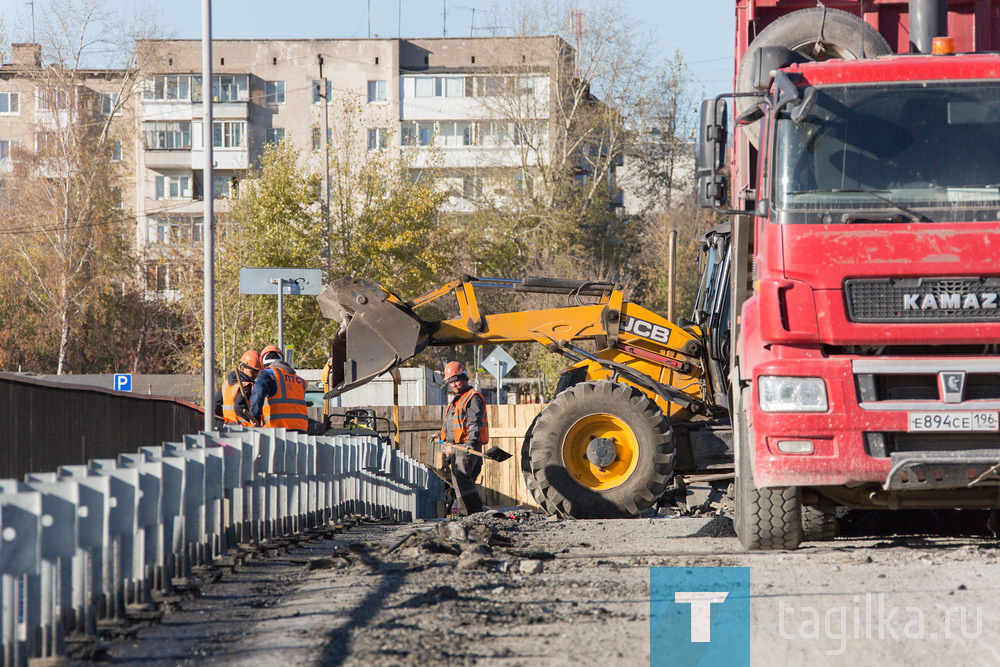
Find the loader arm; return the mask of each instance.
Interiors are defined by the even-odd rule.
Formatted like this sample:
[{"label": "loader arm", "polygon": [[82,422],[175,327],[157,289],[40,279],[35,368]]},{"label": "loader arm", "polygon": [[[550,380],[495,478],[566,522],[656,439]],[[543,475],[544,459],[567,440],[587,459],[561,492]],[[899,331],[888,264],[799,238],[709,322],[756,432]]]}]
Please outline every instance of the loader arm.
[{"label": "loader arm", "polygon": [[[662,391],[657,392],[666,402],[676,398],[697,413],[702,407],[700,389],[683,392],[673,389],[675,373],[697,378],[702,374],[700,333],[680,328],[639,305],[624,300],[621,286],[608,282],[531,278],[521,280],[477,278],[466,276],[406,302],[373,280],[347,277],[328,285],[318,298],[323,315],[342,324],[333,343],[328,399],[360,385],[402,364],[429,346],[443,346],[535,342],[576,362],[584,362],[628,378],[628,366],[634,366],[632,376],[647,375]],[[519,292],[564,294],[576,303],[564,307],[486,314],[480,312],[476,289],[509,289]],[[452,294],[457,298],[459,317],[442,320],[423,320],[414,310]],[[603,353],[587,357],[573,342],[596,340]]]}]

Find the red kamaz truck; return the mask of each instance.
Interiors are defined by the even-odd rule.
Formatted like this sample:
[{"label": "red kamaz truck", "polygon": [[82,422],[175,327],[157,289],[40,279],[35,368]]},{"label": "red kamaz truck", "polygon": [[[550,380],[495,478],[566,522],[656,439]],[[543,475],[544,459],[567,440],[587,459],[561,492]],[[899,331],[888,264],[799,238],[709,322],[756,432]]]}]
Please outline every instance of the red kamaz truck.
[{"label": "red kamaz truck", "polygon": [[733,217],[704,238],[718,274],[730,276],[721,289],[705,291],[700,307],[713,340],[715,386],[728,386],[736,457],[737,532],[745,549],[795,548],[803,538],[833,537],[836,508],[1000,508],[1000,53],[1000,15],[1000,0],[875,0],[855,1],[737,0],[736,92],[703,102],[697,164],[701,203]]}]

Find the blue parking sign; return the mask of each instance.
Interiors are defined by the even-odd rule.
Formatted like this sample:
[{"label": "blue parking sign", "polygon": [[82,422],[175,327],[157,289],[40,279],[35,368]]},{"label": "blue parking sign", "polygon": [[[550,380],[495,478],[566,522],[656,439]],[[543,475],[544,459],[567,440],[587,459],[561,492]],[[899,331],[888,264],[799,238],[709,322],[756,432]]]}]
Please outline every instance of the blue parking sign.
[{"label": "blue parking sign", "polygon": [[132,374],[114,374],[114,390],[121,391],[132,392]]}]

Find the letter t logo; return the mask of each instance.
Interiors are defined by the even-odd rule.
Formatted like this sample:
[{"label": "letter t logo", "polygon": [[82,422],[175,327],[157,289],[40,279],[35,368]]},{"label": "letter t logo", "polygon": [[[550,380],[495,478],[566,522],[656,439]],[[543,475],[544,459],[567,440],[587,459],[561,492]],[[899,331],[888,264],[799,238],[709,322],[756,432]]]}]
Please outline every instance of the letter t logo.
[{"label": "letter t logo", "polygon": [[675,595],[675,604],[691,604],[691,642],[709,643],[711,639],[711,603],[723,603],[728,596],[728,592],[683,592],[677,591]]}]

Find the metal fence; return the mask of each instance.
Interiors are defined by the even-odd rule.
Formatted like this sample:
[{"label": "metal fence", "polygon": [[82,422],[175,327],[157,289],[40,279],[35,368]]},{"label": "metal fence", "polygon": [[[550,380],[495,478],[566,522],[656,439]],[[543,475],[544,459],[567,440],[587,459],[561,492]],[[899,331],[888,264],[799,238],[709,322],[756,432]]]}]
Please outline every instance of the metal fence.
[{"label": "metal fence", "polygon": [[58,465],[86,463],[89,459],[115,457],[138,446],[172,440],[200,430],[204,423],[202,408],[178,399],[134,393],[116,392],[108,389],[82,386],[0,372],[0,403],[5,407],[0,412],[0,477],[21,477],[28,473],[54,470]]},{"label": "metal fence", "polygon": [[29,473],[24,482],[0,479],[0,556],[3,665],[26,665],[29,659],[63,655],[69,643],[93,642],[100,632],[156,613],[156,602],[190,585],[192,574],[228,563],[227,558],[243,549],[280,543],[282,538],[354,515],[405,520],[433,517],[443,490],[441,481],[426,467],[373,436],[309,436],[278,429],[245,429],[236,427],[184,437],[182,442],[140,448],[139,452],[60,467],[53,473]]}]

